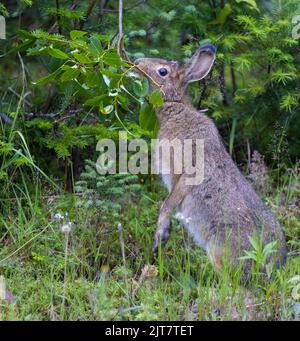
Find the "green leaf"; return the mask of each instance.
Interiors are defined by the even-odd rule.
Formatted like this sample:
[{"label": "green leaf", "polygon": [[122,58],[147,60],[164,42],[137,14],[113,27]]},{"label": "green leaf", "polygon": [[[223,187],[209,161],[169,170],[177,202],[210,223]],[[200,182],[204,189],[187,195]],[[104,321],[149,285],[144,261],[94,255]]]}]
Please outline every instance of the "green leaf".
[{"label": "green leaf", "polygon": [[104,99],[108,98],[108,97],[105,93],[105,95],[96,96],[96,97],[88,99],[84,104],[85,105],[92,106],[96,106],[100,105],[101,101],[102,103]]},{"label": "green leaf", "polygon": [[28,39],[35,40],[36,38],[32,36],[33,35],[29,32],[25,30],[20,29],[20,30],[17,31],[20,37],[25,38],[23,39]]},{"label": "green leaf", "polygon": [[28,6],[32,6],[32,0],[22,0],[23,3]]},{"label": "green leaf", "polygon": [[259,252],[260,248],[259,242],[256,238],[252,237],[249,237],[249,240],[253,248],[256,252]]},{"label": "green leaf", "polygon": [[291,113],[293,110],[298,104],[298,100],[297,95],[288,93],[287,95],[283,96],[280,102],[280,109],[285,110]]},{"label": "green leaf", "polygon": [[61,59],[64,60],[69,58],[69,56],[67,54],[60,50],[52,47],[48,47],[50,48],[45,49],[45,52],[55,58]]},{"label": "green leaf", "polygon": [[158,89],[156,90],[150,95],[149,102],[153,105],[158,107],[162,106],[164,102],[163,99],[160,89],[159,91]]},{"label": "green leaf", "polygon": [[75,40],[82,37],[88,33],[83,31],[77,30],[73,30],[70,32],[70,36],[72,40]]},{"label": "green leaf", "polygon": [[265,246],[263,250],[263,253],[267,256],[272,253],[276,252],[277,250],[277,241],[272,241],[274,242],[271,242],[266,245]]},{"label": "green leaf", "polygon": [[107,107],[106,105],[102,111],[101,111],[102,113],[108,115],[106,114],[110,114],[114,109],[114,106],[112,105],[107,105]]},{"label": "green leaf", "polygon": [[278,71],[273,72],[273,73],[271,76],[271,81],[283,84],[285,86],[290,81],[298,77],[297,76],[294,72],[286,72],[281,69],[276,70]]},{"label": "green leaf", "polygon": [[93,56],[99,56],[102,50],[102,46],[100,40],[94,35],[95,36],[91,36],[89,40],[90,40],[89,47],[91,52]]},{"label": "green leaf", "polygon": [[149,88],[149,83],[147,79],[145,77],[142,81],[138,80],[135,81],[133,87],[134,93],[139,97],[144,97],[148,94]]},{"label": "green leaf", "polygon": [[157,130],[158,132],[159,125],[157,120],[156,115],[153,109],[147,102],[144,102],[141,107],[141,109],[139,115],[139,124],[141,128],[145,131],[152,132],[152,137],[155,137]]},{"label": "green leaf", "polygon": [[26,39],[23,43],[19,44],[10,50],[4,55],[7,56],[16,52],[19,51],[21,52],[26,50],[31,46],[32,46],[36,38],[33,37],[32,39]]},{"label": "green leaf", "polygon": [[101,90],[104,86],[104,82],[103,79],[98,72],[87,70],[86,71],[85,77],[87,86],[91,87],[89,88],[94,88],[98,89],[98,93],[100,88]]},{"label": "green leaf", "polygon": [[129,109],[127,104],[128,100],[127,98],[119,94],[118,95],[117,99],[118,101],[118,102],[123,109],[128,112],[130,112],[130,109]]},{"label": "green leaf", "polygon": [[60,78],[62,82],[65,82],[70,81],[77,78],[79,76],[80,72],[81,71],[77,68],[71,68],[69,69],[62,74]]},{"label": "green leaf", "polygon": [[216,19],[213,20],[209,22],[209,24],[214,25],[222,25],[226,22],[227,18],[230,14],[232,12],[232,8],[231,8],[230,4],[226,4],[222,10],[220,12]]},{"label": "green leaf", "polygon": [[144,97],[148,95],[149,93],[149,82],[147,78],[145,77],[142,82],[142,86],[141,97]]},{"label": "green leaf", "polygon": [[59,68],[52,73],[40,79],[36,82],[35,82],[32,84],[39,85],[40,85],[48,83],[55,79],[57,75],[58,76],[62,71],[62,70],[63,69]]},{"label": "green leaf", "polygon": [[85,64],[93,63],[93,61],[92,61],[87,57],[84,55],[76,52],[76,53],[73,54],[74,58],[80,63]]},{"label": "green leaf", "polygon": [[211,39],[203,39],[199,41],[199,46],[201,47],[207,44],[211,44],[212,43]]},{"label": "green leaf", "polygon": [[236,0],[237,3],[245,2],[246,3],[251,7],[259,12],[260,11],[258,7],[257,6],[256,0]]},{"label": "green leaf", "polygon": [[142,88],[142,84],[140,80],[136,80],[133,85],[133,90],[136,95],[140,97],[143,97],[141,96]]},{"label": "green leaf", "polygon": [[112,53],[109,53],[105,56],[103,61],[110,66],[115,67],[117,67],[121,65],[121,60],[119,55],[115,52],[110,52]]},{"label": "green leaf", "polygon": [[0,14],[1,14],[6,17],[7,16],[9,16],[9,14],[5,6],[0,2]]}]

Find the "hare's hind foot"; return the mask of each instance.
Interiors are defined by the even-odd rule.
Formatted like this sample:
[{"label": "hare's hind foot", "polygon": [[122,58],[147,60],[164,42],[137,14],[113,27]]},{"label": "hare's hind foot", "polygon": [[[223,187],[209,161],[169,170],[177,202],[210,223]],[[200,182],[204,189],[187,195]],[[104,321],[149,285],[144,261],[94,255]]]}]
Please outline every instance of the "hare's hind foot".
[{"label": "hare's hind foot", "polygon": [[222,247],[212,243],[209,243],[206,249],[207,256],[209,260],[212,264],[215,269],[220,273],[223,271],[224,267],[224,251]]}]

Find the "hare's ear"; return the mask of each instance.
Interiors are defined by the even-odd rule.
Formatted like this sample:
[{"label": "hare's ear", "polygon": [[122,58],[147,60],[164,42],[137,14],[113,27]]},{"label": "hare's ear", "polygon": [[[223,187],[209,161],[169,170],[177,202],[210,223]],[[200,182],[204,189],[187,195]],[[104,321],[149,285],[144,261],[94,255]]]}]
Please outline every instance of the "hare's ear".
[{"label": "hare's ear", "polygon": [[215,46],[211,44],[208,44],[199,48],[197,51],[186,64],[182,67],[182,71],[183,83],[186,85],[191,82],[200,80],[206,76],[210,71],[213,65],[215,58],[216,54],[216,50]]}]

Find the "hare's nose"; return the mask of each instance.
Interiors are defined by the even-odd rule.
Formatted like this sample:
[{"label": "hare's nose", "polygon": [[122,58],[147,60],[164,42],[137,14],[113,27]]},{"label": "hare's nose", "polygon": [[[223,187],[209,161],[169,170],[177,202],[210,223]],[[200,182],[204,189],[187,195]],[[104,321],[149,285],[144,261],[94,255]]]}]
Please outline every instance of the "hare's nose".
[{"label": "hare's nose", "polygon": [[215,46],[214,45],[209,43],[210,44],[206,44],[200,47],[200,51],[203,52],[209,52],[215,54],[217,50]]}]

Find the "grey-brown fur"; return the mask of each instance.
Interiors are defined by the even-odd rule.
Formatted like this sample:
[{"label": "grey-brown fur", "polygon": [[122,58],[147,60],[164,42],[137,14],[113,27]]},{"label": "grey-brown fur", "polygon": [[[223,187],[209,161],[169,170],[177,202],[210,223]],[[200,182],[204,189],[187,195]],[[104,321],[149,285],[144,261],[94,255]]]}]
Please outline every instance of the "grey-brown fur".
[{"label": "grey-brown fur", "polygon": [[[185,90],[189,82],[200,80],[208,74],[213,64],[215,57],[215,49],[211,44],[199,49],[186,65],[180,66],[175,62],[170,62],[162,59],[142,58],[136,62],[138,68],[144,71],[154,83],[158,84],[164,93],[164,105],[157,109],[157,116],[160,123],[160,129],[158,139],[204,139],[204,180],[201,184],[194,186],[186,185],[185,180],[188,175],[184,173],[178,174],[163,175],[163,180],[168,188],[169,193],[160,210],[153,248],[156,252],[159,242],[168,240],[170,229],[170,217],[175,209],[179,218],[198,244],[204,248],[209,258],[217,270],[222,271],[226,247],[228,244],[230,264],[236,265],[239,257],[245,255],[244,251],[252,248],[249,241],[249,237],[254,235],[261,236],[264,245],[278,239],[278,252],[268,259],[276,260],[277,265],[284,263],[286,254],[284,234],[274,215],[258,196],[252,187],[239,170],[228,153],[213,121],[202,112],[196,110],[185,96]],[[243,267],[245,279],[250,279],[251,265],[248,260]],[[161,76],[157,70],[164,68],[168,71],[167,76]]]}]

